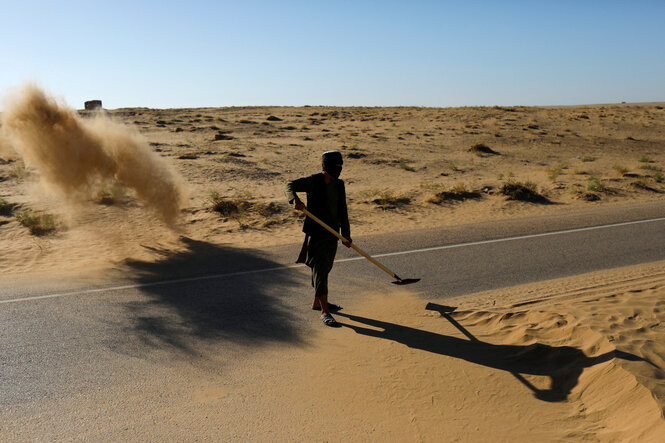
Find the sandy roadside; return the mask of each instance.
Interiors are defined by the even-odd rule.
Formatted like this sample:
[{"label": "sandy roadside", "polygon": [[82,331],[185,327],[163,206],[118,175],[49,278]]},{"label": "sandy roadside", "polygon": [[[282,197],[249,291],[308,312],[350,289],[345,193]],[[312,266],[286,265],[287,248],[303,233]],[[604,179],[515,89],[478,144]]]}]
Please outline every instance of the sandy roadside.
[{"label": "sandy roadside", "polygon": [[[354,236],[540,215],[550,216],[591,207],[663,199],[665,191],[662,174],[665,137],[665,110],[662,103],[541,108],[534,107],[490,108],[391,108],[269,107],[183,109],[122,109],[105,112],[102,125],[93,114],[58,108],[70,130],[85,138],[98,155],[81,163],[76,183],[58,169],[73,166],[45,153],[44,146],[73,155],[67,138],[44,122],[28,127],[5,117],[0,142],[0,204],[0,269],[4,274],[104,268],[132,260],[157,259],[159,250],[181,250],[180,235],[214,244],[251,247],[293,243],[299,237],[300,221],[284,201],[284,182],[319,171],[321,152],[339,148],[346,159],[342,175],[347,185],[351,221]],[[177,222],[169,228],[159,218],[163,196],[150,196],[150,188],[175,190],[169,195],[188,197]],[[51,216],[53,229],[45,235],[32,235],[18,215]],[[512,183],[528,185],[536,194],[526,196],[527,201],[512,200],[500,190]],[[131,141],[141,155],[132,156],[112,146]],[[39,119],[39,112],[27,105],[28,119]],[[171,169],[178,179],[161,179]],[[143,183],[135,178],[143,174],[151,179]],[[16,151],[21,142],[32,148]],[[116,179],[111,179],[107,171],[116,171]]]},{"label": "sandy roadside", "polygon": [[195,365],[180,361],[151,369],[151,379],[129,380],[46,405],[40,404],[15,416],[8,416],[2,433],[9,438],[120,440],[153,439],[313,441],[486,441],[491,436],[491,441],[661,441],[665,433],[663,410],[665,403],[663,348],[665,276],[660,262],[487,292],[444,302],[455,311],[449,313],[440,300],[432,304],[409,292],[362,294],[361,302],[337,316],[343,325],[341,329],[320,329],[301,346],[283,345],[270,346],[234,362],[220,356]]}]

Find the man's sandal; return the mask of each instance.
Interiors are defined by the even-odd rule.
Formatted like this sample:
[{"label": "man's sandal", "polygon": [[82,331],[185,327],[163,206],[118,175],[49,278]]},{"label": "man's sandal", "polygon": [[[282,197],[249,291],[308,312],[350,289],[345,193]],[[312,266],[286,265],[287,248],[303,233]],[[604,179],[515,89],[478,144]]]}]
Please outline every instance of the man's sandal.
[{"label": "man's sandal", "polygon": [[325,314],[320,317],[322,321],[325,325],[333,327],[333,326],[337,326],[338,324],[331,314],[327,313],[329,314]]}]

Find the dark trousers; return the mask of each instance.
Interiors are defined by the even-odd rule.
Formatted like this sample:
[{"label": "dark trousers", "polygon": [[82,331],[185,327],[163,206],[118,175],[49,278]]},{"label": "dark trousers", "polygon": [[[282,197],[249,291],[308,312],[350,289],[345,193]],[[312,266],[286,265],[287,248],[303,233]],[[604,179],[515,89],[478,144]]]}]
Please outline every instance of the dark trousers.
[{"label": "dark trousers", "polygon": [[307,236],[297,262],[304,263],[312,269],[312,285],[315,290],[315,297],[328,294],[328,276],[333,266],[336,253],[338,240],[330,235],[313,237]]}]

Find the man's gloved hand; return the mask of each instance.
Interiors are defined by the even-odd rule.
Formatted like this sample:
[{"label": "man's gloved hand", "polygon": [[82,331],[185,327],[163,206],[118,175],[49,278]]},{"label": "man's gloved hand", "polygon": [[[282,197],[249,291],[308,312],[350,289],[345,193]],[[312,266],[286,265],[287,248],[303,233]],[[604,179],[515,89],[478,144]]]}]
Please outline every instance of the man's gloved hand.
[{"label": "man's gloved hand", "polygon": [[301,211],[306,208],[302,201],[298,199],[294,199],[293,206],[295,210]]},{"label": "man's gloved hand", "polygon": [[348,241],[342,241],[342,244],[348,248],[350,248],[352,243],[352,239],[350,238],[349,237]]}]

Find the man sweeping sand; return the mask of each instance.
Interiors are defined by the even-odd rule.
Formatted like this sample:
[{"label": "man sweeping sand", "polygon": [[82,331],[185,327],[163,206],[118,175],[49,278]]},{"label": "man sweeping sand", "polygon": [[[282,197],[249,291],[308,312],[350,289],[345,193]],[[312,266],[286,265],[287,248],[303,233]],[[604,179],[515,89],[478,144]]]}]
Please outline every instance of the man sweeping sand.
[{"label": "man sweeping sand", "polygon": [[[344,182],[339,179],[343,164],[343,159],[340,151],[326,151],[322,157],[322,172],[287,183],[285,193],[289,202],[297,210],[302,210],[306,207],[295,193],[304,191],[307,195],[307,209],[314,215],[338,232],[346,239],[343,243],[347,248],[351,246],[350,228],[349,223]],[[315,291],[315,296],[312,308],[322,312],[321,319],[327,326],[337,326],[336,322],[329,310],[338,310],[339,306],[328,303],[328,275],[333,266],[337,248],[338,239],[311,219],[306,217],[303,228],[306,235],[297,263],[304,263],[312,269],[312,285]]]}]

